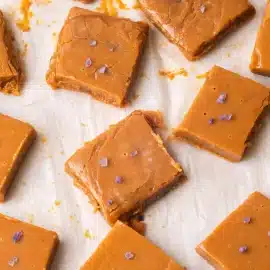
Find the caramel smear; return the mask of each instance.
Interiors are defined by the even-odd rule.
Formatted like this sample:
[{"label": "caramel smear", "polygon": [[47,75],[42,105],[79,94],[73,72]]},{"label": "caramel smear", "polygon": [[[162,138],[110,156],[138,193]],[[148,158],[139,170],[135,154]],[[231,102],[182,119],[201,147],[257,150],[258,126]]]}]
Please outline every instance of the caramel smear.
[{"label": "caramel smear", "polygon": [[183,68],[181,68],[178,70],[171,71],[161,70],[159,71],[159,75],[162,76],[167,77],[171,80],[172,80],[177,76],[182,76],[186,77],[188,76],[188,72]]},{"label": "caramel smear", "polygon": [[16,24],[17,26],[21,31],[26,32],[30,31],[30,20],[33,15],[33,14],[30,10],[32,3],[32,1],[30,0],[22,0],[21,2],[20,11],[23,17],[20,21],[19,19]]},{"label": "caramel smear", "polygon": [[117,16],[118,12],[117,13],[117,9],[126,10],[128,9],[127,5],[122,2],[124,1],[120,0],[101,0],[100,7],[97,8],[97,10],[105,13],[106,14],[113,16]]},{"label": "caramel smear", "polygon": [[203,79],[207,78],[208,74],[208,72],[202,74],[200,74],[195,77],[198,79]]}]

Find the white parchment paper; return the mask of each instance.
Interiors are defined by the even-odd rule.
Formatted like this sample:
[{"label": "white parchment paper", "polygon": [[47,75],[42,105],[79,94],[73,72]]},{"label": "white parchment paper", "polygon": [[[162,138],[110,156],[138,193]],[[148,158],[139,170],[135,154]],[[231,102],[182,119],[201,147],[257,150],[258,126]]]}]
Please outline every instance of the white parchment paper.
[{"label": "white parchment paper", "polygon": [[[68,0],[54,0],[48,5],[33,6],[32,30],[28,33],[21,33],[14,25],[14,13],[19,6],[20,0],[0,0],[0,6],[13,26],[17,42],[23,47],[24,42],[30,45],[25,60],[27,80],[22,96],[16,97],[0,95],[0,112],[31,123],[39,133],[38,139],[28,156],[20,171],[5,203],[0,206],[0,212],[54,230],[60,235],[61,243],[53,266],[54,270],[77,270],[94,251],[100,242],[106,235],[110,228],[99,213],[95,214],[85,195],[73,187],[71,178],[64,173],[64,163],[85,141],[90,140],[103,131],[111,124],[117,122],[136,109],[159,109],[164,113],[168,128],[168,132],[179,123],[190,106],[204,80],[196,79],[196,75],[204,73],[217,64],[270,86],[270,79],[252,74],[248,67],[257,31],[263,15],[266,0],[252,1],[258,11],[255,18],[230,35],[213,51],[201,60],[196,62],[188,62],[176,47],[168,42],[157,30],[152,27],[148,45],[144,56],[139,78],[132,91],[140,96],[126,109],[118,109],[93,100],[90,96],[67,91],[52,91],[44,80],[49,60],[54,50],[56,39],[52,34],[59,32],[70,8],[75,5],[93,9],[99,4],[84,5]],[[195,246],[209,234],[216,226],[253,191],[258,190],[270,196],[270,180],[268,176],[270,172],[270,126],[268,117],[247,158],[238,164],[232,164],[216,156],[179,142],[169,143],[170,148],[185,170],[188,180],[149,208],[146,213],[147,237],[162,248],[179,262],[192,270],[203,270],[212,269],[194,251]],[[171,81],[158,75],[159,69],[173,69],[184,68],[190,73],[188,77],[179,76]],[[138,20],[145,20],[141,11],[137,10],[120,11],[121,15]],[[130,7],[135,3],[131,1],[125,1]]]}]

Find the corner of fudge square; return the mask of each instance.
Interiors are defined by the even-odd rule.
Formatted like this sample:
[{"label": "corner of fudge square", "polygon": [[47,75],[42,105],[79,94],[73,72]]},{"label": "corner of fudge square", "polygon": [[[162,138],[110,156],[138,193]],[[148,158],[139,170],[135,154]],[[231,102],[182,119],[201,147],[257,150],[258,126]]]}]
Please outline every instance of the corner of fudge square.
[{"label": "corner of fudge square", "polygon": [[200,244],[196,248],[197,253],[203,257],[207,262],[217,269],[243,270],[250,269],[268,270],[270,266],[270,260],[269,251],[270,247],[269,243],[270,233],[270,200],[259,192],[254,192],[249,196],[247,200],[234,211]]},{"label": "corner of fudge square", "polygon": [[74,7],[71,10],[60,33],[56,50],[50,62],[50,66],[46,76],[47,83],[54,89],[60,88],[87,93],[96,99],[105,103],[120,107],[122,107],[128,103],[128,97],[129,91],[135,79],[144,47],[148,34],[149,26],[142,22],[135,22],[125,18],[121,18],[107,15],[103,13],[95,12],[85,9]]},{"label": "corner of fudge square", "polygon": [[173,131],[173,135],[177,139],[183,140],[191,144],[214,153],[224,158],[234,162],[240,161],[243,157],[246,150],[251,144],[251,141],[260,127],[264,113],[269,106],[269,89],[259,83],[217,66],[214,66],[208,74],[206,80],[181,124]]},{"label": "corner of fudge square", "polygon": [[154,132],[153,128],[158,127],[162,122],[159,113],[140,111],[135,111],[123,120],[112,126],[106,131],[93,140],[88,142],[71,157],[66,163],[66,172],[74,178],[74,184],[83,190],[89,197],[91,201],[102,213],[109,224],[113,224],[119,219],[125,222],[132,216],[142,212],[145,206],[167,191],[179,182],[181,174],[183,176],[183,171],[179,164],[174,161],[165,148],[161,138]]}]

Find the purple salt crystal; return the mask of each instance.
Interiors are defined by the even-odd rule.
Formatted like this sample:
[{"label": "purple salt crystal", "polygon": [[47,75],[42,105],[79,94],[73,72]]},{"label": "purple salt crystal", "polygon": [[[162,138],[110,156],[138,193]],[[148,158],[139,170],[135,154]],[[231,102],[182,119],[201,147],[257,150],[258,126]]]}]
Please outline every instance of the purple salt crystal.
[{"label": "purple salt crystal", "polygon": [[251,217],[245,217],[243,220],[244,223],[246,224],[250,224],[251,222]]},{"label": "purple salt crystal", "polygon": [[225,93],[221,93],[219,97],[217,98],[216,102],[220,104],[224,104],[226,102],[227,98],[227,94]]},{"label": "purple salt crystal", "polygon": [[244,253],[248,251],[248,247],[246,246],[241,246],[239,249],[240,254],[241,253]]},{"label": "purple salt crystal", "polygon": [[88,68],[92,66],[92,60],[89,58],[87,58],[85,62],[85,67]]},{"label": "purple salt crystal", "polygon": [[99,161],[100,166],[103,167],[108,167],[109,162],[107,157],[103,157],[105,158],[101,158]]},{"label": "purple salt crystal", "polygon": [[12,239],[13,239],[13,242],[16,243],[20,241],[22,239],[23,235],[23,231],[17,231],[19,232],[15,232]]},{"label": "purple salt crystal", "polygon": [[233,115],[231,114],[224,114],[220,116],[219,119],[224,121],[228,121],[232,120]]},{"label": "purple salt crystal", "polygon": [[107,65],[103,65],[105,66],[101,66],[98,70],[99,73],[101,74],[105,74],[106,73],[108,68]]},{"label": "purple salt crystal", "polygon": [[210,118],[208,121],[208,122],[210,125],[214,124],[215,120],[214,118]]},{"label": "purple salt crystal", "polygon": [[19,261],[18,257],[11,257],[13,258],[9,260],[8,263],[9,266],[14,267]]},{"label": "purple salt crystal", "polygon": [[117,184],[121,184],[123,181],[122,177],[121,176],[117,176],[115,177],[115,181]]},{"label": "purple salt crystal", "polygon": [[95,40],[90,40],[89,44],[91,47],[95,47],[97,45],[97,41]]},{"label": "purple salt crystal", "polygon": [[133,260],[135,258],[135,254],[129,251],[125,253],[125,256],[126,260]]}]

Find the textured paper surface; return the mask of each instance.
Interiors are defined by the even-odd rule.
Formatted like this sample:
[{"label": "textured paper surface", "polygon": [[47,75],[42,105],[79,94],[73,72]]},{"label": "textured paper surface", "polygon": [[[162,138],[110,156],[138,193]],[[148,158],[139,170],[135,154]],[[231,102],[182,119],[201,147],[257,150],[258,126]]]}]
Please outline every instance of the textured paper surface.
[{"label": "textured paper surface", "polygon": [[[32,30],[28,33],[22,33],[16,29],[16,40],[22,47],[24,41],[30,45],[25,60],[27,75],[27,83],[20,97],[0,95],[0,112],[30,122],[39,133],[38,139],[23,165],[9,194],[7,202],[0,206],[1,212],[59,232],[61,243],[52,270],[77,270],[92,253],[108,232],[109,227],[99,213],[95,214],[85,195],[73,187],[71,178],[64,173],[64,163],[84,141],[90,140],[103,131],[111,124],[115,123],[136,109],[160,109],[164,114],[169,131],[179,123],[190,106],[204,80],[196,79],[196,75],[204,73],[217,64],[270,86],[270,79],[251,74],[248,67],[257,31],[262,18],[266,1],[252,1],[258,11],[255,18],[227,37],[216,49],[201,60],[193,63],[187,61],[176,47],[172,45],[156,30],[152,28],[147,48],[144,56],[139,78],[133,89],[138,96],[128,108],[119,109],[97,102],[87,95],[66,91],[52,91],[46,83],[44,78],[56,41],[52,33],[58,33],[71,6],[84,6],[69,0],[54,0],[48,5],[33,6]],[[216,156],[182,143],[169,143],[170,148],[175,157],[182,165],[185,170],[188,180],[149,208],[146,213],[147,237],[162,248],[179,262],[193,270],[203,270],[212,269],[194,251],[195,246],[209,234],[226,216],[253,191],[258,190],[270,196],[269,173],[270,145],[269,138],[270,130],[269,117],[267,117],[263,127],[246,159],[238,164],[232,164]],[[188,77],[177,77],[172,81],[158,75],[159,69],[170,69],[185,68],[189,73]],[[20,0],[0,0],[0,8],[9,13],[17,9]],[[140,10],[121,11],[121,15],[135,19],[145,19]],[[14,27],[14,18],[6,14]],[[97,5],[83,5],[92,9]],[[125,2],[131,6],[133,2]],[[90,238],[84,235],[93,235]]]}]

